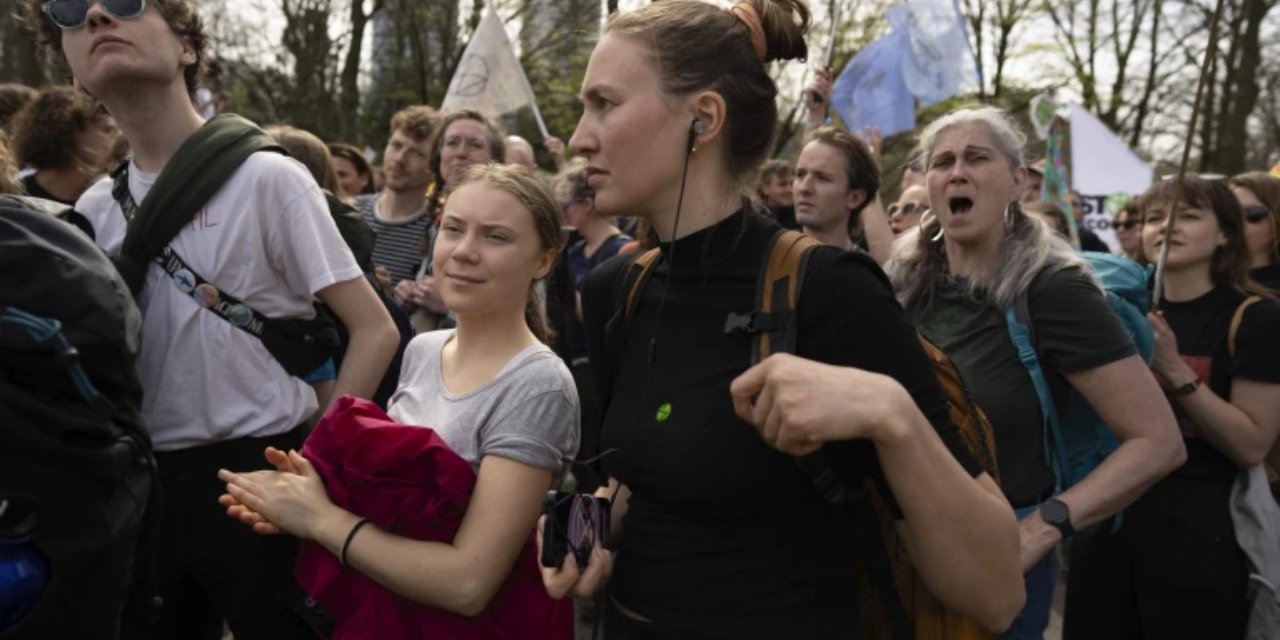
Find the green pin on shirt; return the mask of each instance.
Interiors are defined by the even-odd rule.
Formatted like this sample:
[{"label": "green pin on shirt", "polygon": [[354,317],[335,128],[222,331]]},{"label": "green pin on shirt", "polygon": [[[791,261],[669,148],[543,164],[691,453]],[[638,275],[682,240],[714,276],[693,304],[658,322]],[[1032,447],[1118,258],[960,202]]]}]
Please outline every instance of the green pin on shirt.
[{"label": "green pin on shirt", "polygon": [[671,403],[663,403],[658,409],[656,416],[657,423],[664,423],[669,419],[672,409]]}]

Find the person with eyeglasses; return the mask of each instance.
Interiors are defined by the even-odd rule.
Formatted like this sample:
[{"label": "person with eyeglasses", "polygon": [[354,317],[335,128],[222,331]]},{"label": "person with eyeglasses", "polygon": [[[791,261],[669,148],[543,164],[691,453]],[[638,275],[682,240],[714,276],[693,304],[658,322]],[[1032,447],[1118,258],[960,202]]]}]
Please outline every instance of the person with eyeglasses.
[{"label": "person with eyeglasses", "polygon": [[[1238,540],[1232,505],[1242,500],[1233,488],[1241,472],[1262,463],[1280,429],[1280,304],[1249,280],[1248,234],[1240,205],[1225,180],[1187,176],[1178,198],[1174,180],[1163,180],[1150,187],[1136,203],[1143,215],[1142,246],[1148,261],[1157,261],[1165,241],[1172,208],[1178,211],[1170,237],[1161,298],[1148,318],[1155,331],[1155,351],[1151,365],[1176,416],[1187,459],[1125,510],[1122,519],[1105,521],[1092,535],[1081,536],[1073,542],[1065,614],[1064,639],[1151,638],[1187,638],[1244,639],[1250,616],[1251,570]],[[1246,637],[1275,637],[1274,630]]]},{"label": "person with eyeglasses", "polygon": [[1118,254],[1140,263],[1145,263],[1141,242],[1141,234],[1142,220],[1135,201],[1132,200],[1118,209],[1113,218],[1112,223],[1119,245]]},{"label": "person with eyeglasses", "polygon": [[428,145],[430,149],[429,166],[435,181],[431,197],[427,201],[428,217],[431,225],[419,241],[418,252],[423,262],[415,279],[403,280],[395,286],[395,296],[408,311],[416,310],[413,316],[414,326],[419,331],[431,330],[451,323],[449,311],[443,302],[438,284],[434,278],[432,261],[433,245],[438,232],[439,219],[452,185],[457,184],[471,166],[500,162],[506,156],[506,137],[498,125],[478,111],[471,109],[456,109],[443,114]]},{"label": "person with eyeglasses", "polygon": [[[298,449],[318,404],[314,391],[299,376],[291,375],[263,341],[217,310],[219,302],[235,297],[266,318],[311,319],[318,298],[349,331],[350,342],[333,394],[371,397],[397,348],[398,332],[341,237],[320,188],[300,162],[271,151],[248,153],[189,224],[182,225],[166,246],[183,266],[171,272],[159,260],[140,264],[141,341],[137,368],[143,391],[141,414],[156,453],[163,504],[157,515],[158,542],[137,552],[157,559],[158,594],[164,600],[154,624],[145,614],[127,620],[121,636],[129,638],[218,638],[225,622],[238,640],[314,638],[316,633],[298,612],[306,606],[292,575],[298,541],[287,537],[264,538],[227,519],[217,501],[222,489],[215,476],[219,468],[267,469],[263,448]],[[64,62],[76,84],[103,104],[130,143],[133,157],[116,180],[99,181],[75,205],[92,227],[96,243],[108,253],[126,261],[125,241],[157,242],[146,223],[129,233],[126,211],[136,210],[135,222],[164,224],[147,206],[148,196],[198,189],[204,181],[205,162],[230,163],[219,142],[262,135],[247,123],[223,116],[206,123],[190,100],[206,57],[207,36],[196,4],[190,0],[23,0],[24,14],[53,61]],[[193,273],[207,282],[191,288]]]},{"label": "person with eyeglasses", "polygon": [[1261,171],[1256,171],[1237,175],[1229,180],[1230,187],[1242,207],[1245,224],[1245,232],[1251,260],[1250,278],[1274,292],[1280,292],[1280,179]]},{"label": "person with eyeglasses", "polygon": [[889,215],[891,228],[896,237],[916,226],[925,212],[929,209],[928,190],[922,185],[913,185],[904,190],[897,201],[887,209],[887,214]]},{"label": "person with eyeglasses", "polygon": [[[576,384],[581,404],[582,443],[579,449],[579,460],[590,460],[599,453],[598,449],[601,409],[589,360],[582,316],[582,291],[589,273],[598,265],[620,253],[624,246],[634,240],[615,225],[612,218],[597,211],[594,202],[594,190],[589,186],[585,161],[576,161],[553,179],[553,189],[562,209],[566,226],[575,229],[579,239],[568,246],[566,252],[567,266],[574,293],[574,318],[565,328],[566,355]],[[592,492],[602,483],[591,467],[580,467],[575,469],[581,491]]]}]

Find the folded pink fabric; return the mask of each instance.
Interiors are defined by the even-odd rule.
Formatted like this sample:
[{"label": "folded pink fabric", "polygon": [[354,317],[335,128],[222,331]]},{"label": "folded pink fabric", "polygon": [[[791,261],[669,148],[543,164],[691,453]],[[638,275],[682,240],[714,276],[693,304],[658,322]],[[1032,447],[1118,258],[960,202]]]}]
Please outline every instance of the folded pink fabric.
[{"label": "folded pink fabric", "polygon": [[[379,528],[411,539],[451,543],[465,513],[477,478],[470,465],[452,451],[431,428],[398,424],[371,402],[348,396],[341,398],[319,422],[302,451],[322,476],[330,499],[340,507],[364,517]],[[335,640],[456,639],[568,639],[573,637],[572,602],[551,600],[542,585],[536,554],[536,542],[532,534],[510,575],[483,613],[473,619],[421,604],[395,594],[352,568],[342,566],[336,557],[310,540],[302,544],[295,573],[300,585],[336,619]]]}]

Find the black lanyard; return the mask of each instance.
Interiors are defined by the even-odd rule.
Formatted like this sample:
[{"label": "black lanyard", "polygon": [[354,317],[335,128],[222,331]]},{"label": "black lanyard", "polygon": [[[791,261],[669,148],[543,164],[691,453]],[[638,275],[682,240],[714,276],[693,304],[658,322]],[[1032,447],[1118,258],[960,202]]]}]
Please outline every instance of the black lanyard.
[{"label": "black lanyard", "polygon": [[130,191],[128,183],[129,167],[131,160],[126,159],[113,173],[113,182],[112,195],[119,205],[126,221],[131,221],[136,213],[138,206]]}]

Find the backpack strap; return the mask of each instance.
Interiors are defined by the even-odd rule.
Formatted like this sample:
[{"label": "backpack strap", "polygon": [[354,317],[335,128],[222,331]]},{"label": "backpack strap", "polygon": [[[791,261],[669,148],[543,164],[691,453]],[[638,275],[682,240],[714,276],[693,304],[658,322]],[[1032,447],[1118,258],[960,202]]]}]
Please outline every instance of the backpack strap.
[{"label": "backpack strap", "polygon": [[726,334],[738,331],[740,327],[752,334],[752,364],[756,364],[774,353],[795,353],[798,325],[795,314],[801,288],[811,250],[821,244],[817,239],[792,230],[780,230],[772,237],[768,259],[762,263],[757,283],[757,309],[745,318],[740,314],[730,314],[726,322]]},{"label": "backpack strap", "polygon": [[618,281],[620,291],[626,291],[625,299],[615,295],[615,305],[618,300],[625,300],[623,319],[629,323],[632,316],[640,294],[659,259],[661,254],[660,249],[655,247],[638,254],[627,266],[622,278]]},{"label": "backpack strap", "polygon": [[[747,313],[730,313],[726,320],[725,333],[750,333],[752,340],[752,363],[756,364],[774,353],[795,353],[798,334],[797,308],[809,258],[813,249],[822,245],[818,240],[793,230],[779,230],[772,238],[767,258],[762,263],[757,282],[757,309]],[[871,493],[863,487],[850,488],[830,466],[822,451],[796,458],[797,464],[806,474],[818,492],[849,531],[870,575],[886,614],[891,637],[897,640],[909,640],[915,636],[898,589]]]},{"label": "backpack strap", "polygon": [[1035,348],[1035,339],[1026,292],[1016,296],[1014,304],[1006,309],[1005,316],[1008,333],[1022,365],[1030,377],[1036,392],[1043,418],[1043,437],[1045,459],[1053,469],[1055,477],[1054,494],[1061,493],[1063,462],[1059,459],[1060,453],[1067,449],[1055,405],[1051,386]]},{"label": "backpack strap", "polygon": [[183,142],[157,178],[155,183],[142,203],[134,203],[127,187],[127,161],[112,172],[116,180],[113,196],[119,201],[127,223],[126,233],[118,256],[113,257],[113,262],[136,298],[141,290],[148,266],[192,218],[222,187],[248,157],[259,150],[286,153],[282,147],[250,121],[232,114],[223,114],[213,118]]},{"label": "backpack strap", "polygon": [[634,312],[644,286],[661,256],[660,249],[654,248],[625,256],[625,264],[621,268],[621,273],[615,280],[610,299],[610,317],[605,321],[602,329],[604,334],[600,341],[599,352],[591,355],[592,368],[596,379],[597,394],[602,416],[607,410],[618,368],[618,350],[627,335]]},{"label": "backpack strap", "polygon": [[1262,296],[1252,295],[1240,304],[1233,315],[1232,319],[1229,326],[1228,337],[1228,348],[1230,357],[1234,359],[1237,351],[1237,334],[1242,323],[1245,311],[1255,303],[1262,300]]}]

